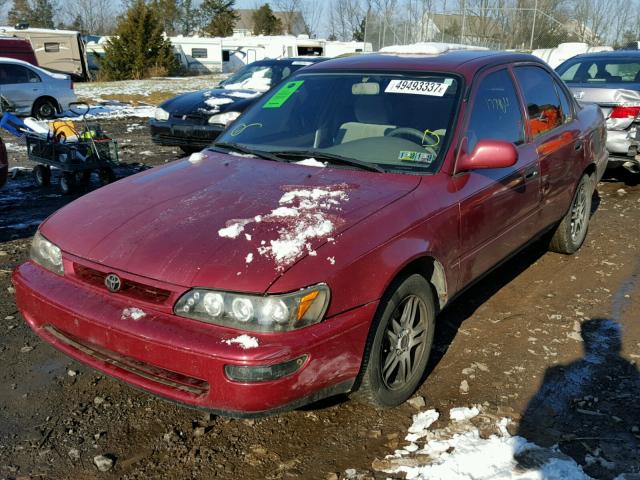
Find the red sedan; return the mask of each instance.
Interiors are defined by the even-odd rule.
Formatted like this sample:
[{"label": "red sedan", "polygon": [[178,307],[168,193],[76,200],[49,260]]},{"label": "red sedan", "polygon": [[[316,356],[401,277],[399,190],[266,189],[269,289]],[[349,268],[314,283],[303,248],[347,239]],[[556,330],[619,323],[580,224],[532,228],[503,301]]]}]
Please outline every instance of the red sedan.
[{"label": "red sedan", "polygon": [[587,232],[593,191],[606,165],[604,120],[597,106],[579,107],[552,69],[530,55],[481,51],[449,51],[443,47],[428,54],[373,54],[327,61],[303,70],[256,102],[226,130],[214,147],[185,159],[122,180],[73,202],[43,223],[34,239],[30,260],[13,273],[17,302],[27,323],[46,341],[71,356],[99,370],[171,400],[235,415],[266,413],[295,407],[339,392],[350,392],[376,406],[391,407],[403,402],[417,389],[429,357],[438,314],[459,292],[528,243],[550,232],[552,250],[570,255],[582,245]]}]

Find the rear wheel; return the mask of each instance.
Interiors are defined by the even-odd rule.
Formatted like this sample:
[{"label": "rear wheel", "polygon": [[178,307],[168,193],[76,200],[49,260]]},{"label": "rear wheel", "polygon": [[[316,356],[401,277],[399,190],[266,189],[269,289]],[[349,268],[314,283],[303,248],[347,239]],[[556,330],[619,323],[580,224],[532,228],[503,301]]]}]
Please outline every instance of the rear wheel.
[{"label": "rear wheel", "polygon": [[549,247],[551,251],[564,254],[573,254],[579,249],[585,240],[588,229],[591,211],[592,198],[594,189],[592,177],[584,174],[579,183],[569,210],[557,227],[551,240]]},{"label": "rear wheel", "polygon": [[49,99],[44,98],[36,101],[33,107],[32,112],[33,116],[39,119],[50,119],[54,118],[57,112],[57,106],[54,101]]},{"label": "rear wheel", "polygon": [[77,187],[77,181],[75,173],[67,172],[63,172],[63,173],[60,179],[60,189],[63,194],[68,195],[74,193]]},{"label": "rear wheel", "polygon": [[32,173],[35,183],[40,187],[50,186],[51,175],[51,171],[49,167],[42,165],[37,165],[33,168]]},{"label": "rear wheel", "polygon": [[115,181],[115,174],[113,170],[109,167],[105,167],[100,169],[98,173],[99,177],[100,183],[103,186],[107,185]]},{"label": "rear wheel", "polygon": [[377,407],[394,407],[406,401],[415,391],[423,377],[432,347],[435,323],[435,310],[431,286],[422,276],[414,274],[395,283],[383,298],[372,327],[376,329],[370,335],[363,361],[360,386],[354,397],[359,400]]}]

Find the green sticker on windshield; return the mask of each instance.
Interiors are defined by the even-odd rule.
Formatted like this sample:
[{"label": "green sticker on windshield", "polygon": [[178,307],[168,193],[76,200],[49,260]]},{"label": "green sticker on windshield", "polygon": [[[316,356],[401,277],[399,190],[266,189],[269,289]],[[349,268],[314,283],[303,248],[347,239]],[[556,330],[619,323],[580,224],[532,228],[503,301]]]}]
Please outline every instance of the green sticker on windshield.
[{"label": "green sticker on windshield", "polygon": [[400,151],[398,158],[398,160],[403,161],[407,161],[423,163],[430,164],[434,161],[435,157],[434,155],[430,153],[411,151]]},{"label": "green sticker on windshield", "polygon": [[301,87],[305,80],[300,80],[298,81],[292,81],[287,83],[283,86],[264,104],[262,108],[279,108]]}]

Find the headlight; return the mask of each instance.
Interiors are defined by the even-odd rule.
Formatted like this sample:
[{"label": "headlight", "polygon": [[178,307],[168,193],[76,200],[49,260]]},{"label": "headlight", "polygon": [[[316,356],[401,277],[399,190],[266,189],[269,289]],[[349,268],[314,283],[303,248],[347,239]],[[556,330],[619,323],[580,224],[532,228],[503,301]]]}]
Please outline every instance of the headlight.
[{"label": "headlight", "polygon": [[170,117],[170,113],[165,110],[159,107],[158,106],[155,110],[154,116],[157,121],[167,121]]},{"label": "headlight", "polygon": [[246,330],[271,332],[288,331],[307,326],[321,321],[329,304],[330,292],[326,285],[321,284],[288,294],[260,296],[202,289],[193,289],[183,295],[176,303],[174,309],[175,314],[180,316],[220,325],[224,325]]},{"label": "headlight", "polygon": [[61,249],[49,241],[37,231],[33,239],[30,254],[31,260],[48,270],[60,275],[64,274]]},{"label": "headlight", "polygon": [[223,113],[214,115],[209,119],[208,124],[216,124],[227,125],[236,119],[240,114],[240,112],[234,111],[231,111]]}]

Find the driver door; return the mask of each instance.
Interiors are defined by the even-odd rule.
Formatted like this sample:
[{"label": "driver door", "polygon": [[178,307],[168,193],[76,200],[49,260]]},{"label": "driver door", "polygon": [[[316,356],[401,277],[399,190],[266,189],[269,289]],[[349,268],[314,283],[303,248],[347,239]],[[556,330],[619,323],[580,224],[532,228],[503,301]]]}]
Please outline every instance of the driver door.
[{"label": "driver door", "polygon": [[510,168],[480,169],[459,174],[462,178],[457,178],[461,185],[460,218],[461,249],[460,268],[460,287],[464,286],[490,269],[529,240],[535,233],[535,216],[539,209],[540,195],[540,180],[538,158],[535,146],[526,142],[524,114],[511,70],[507,67],[500,67],[484,73],[476,82],[468,117],[461,153],[472,153],[478,142],[485,139],[508,141],[514,144],[518,151],[518,162]]}]

